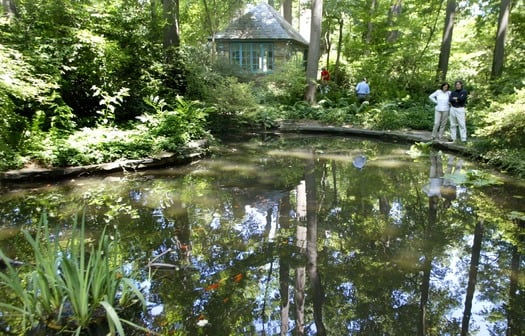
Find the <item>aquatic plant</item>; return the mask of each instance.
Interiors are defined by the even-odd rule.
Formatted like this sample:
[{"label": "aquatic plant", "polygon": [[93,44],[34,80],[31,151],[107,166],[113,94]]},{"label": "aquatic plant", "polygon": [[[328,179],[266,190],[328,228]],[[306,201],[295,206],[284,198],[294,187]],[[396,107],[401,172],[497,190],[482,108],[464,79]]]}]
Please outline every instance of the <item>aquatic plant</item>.
[{"label": "aquatic plant", "polygon": [[34,237],[26,229],[23,233],[26,240],[30,245],[34,254],[34,263],[26,263],[18,268],[13,266],[3,251],[0,251],[0,258],[7,266],[5,272],[0,272],[0,286],[9,295],[8,300],[1,300],[0,307],[3,318],[14,322],[22,328],[21,333],[38,326],[78,335],[94,324],[105,323],[111,335],[124,335],[123,323],[142,329],[143,328],[120,317],[119,313],[137,303],[145,307],[144,297],[131,278],[126,276],[123,261],[117,252],[116,243],[104,230],[96,246],[85,237],[85,220],[83,215],[79,228],[75,219],[71,235],[65,243],[53,238],[59,236],[50,234],[47,216],[43,214]]}]

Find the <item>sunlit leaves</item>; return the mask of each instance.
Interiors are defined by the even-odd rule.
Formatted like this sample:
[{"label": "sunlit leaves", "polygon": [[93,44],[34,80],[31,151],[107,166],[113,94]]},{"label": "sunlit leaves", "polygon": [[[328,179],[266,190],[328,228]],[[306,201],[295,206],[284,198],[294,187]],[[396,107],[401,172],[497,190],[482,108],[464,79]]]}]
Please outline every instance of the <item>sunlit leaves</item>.
[{"label": "sunlit leaves", "polygon": [[516,211],[512,211],[509,215],[509,216],[512,220],[516,219],[518,220],[525,221],[525,214],[524,212]]}]

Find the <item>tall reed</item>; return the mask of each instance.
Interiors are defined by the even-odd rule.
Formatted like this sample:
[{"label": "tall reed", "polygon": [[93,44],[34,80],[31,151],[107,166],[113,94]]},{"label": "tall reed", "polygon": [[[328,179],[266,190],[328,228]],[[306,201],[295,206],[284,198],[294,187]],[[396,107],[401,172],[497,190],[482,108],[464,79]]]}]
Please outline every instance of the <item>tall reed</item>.
[{"label": "tall reed", "polygon": [[85,218],[84,214],[79,228],[75,219],[71,237],[62,245],[58,239],[51,239],[47,217],[44,213],[34,237],[27,231],[23,232],[25,238],[32,248],[34,256],[34,264],[28,263],[19,268],[13,267],[4,253],[0,249],[0,257],[7,265],[5,272],[0,272],[0,286],[4,287],[13,299],[8,302],[0,302],[1,313],[8,320],[16,323],[22,332],[43,323],[46,327],[79,335],[91,325],[99,321],[102,316],[112,335],[124,335],[123,323],[144,330],[143,328],[120,317],[119,313],[136,303],[140,303],[141,307],[145,309],[145,299],[135,283],[125,272],[122,259],[117,250],[117,242],[111,239],[104,229],[96,245],[87,243],[85,232]]}]

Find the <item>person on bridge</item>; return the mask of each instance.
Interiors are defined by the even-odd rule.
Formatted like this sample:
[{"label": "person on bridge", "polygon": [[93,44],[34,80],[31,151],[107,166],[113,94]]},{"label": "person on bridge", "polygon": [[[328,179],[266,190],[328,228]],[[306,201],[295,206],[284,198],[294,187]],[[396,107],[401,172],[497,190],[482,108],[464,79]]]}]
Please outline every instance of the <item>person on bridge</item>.
[{"label": "person on bridge", "polygon": [[446,128],[449,115],[450,106],[449,99],[450,96],[449,85],[447,82],[441,83],[440,89],[437,90],[430,95],[429,94],[429,99],[435,104],[434,123],[432,133],[432,139],[436,139],[443,140],[443,135]]},{"label": "person on bridge", "polygon": [[450,117],[450,129],[451,139],[454,143],[457,138],[457,130],[459,127],[460,138],[461,142],[467,142],[466,116],[466,112],[465,108],[467,101],[468,92],[463,88],[463,82],[459,80],[455,82],[455,91],[451,92],[449,100],[451,105],[449,119]]}]

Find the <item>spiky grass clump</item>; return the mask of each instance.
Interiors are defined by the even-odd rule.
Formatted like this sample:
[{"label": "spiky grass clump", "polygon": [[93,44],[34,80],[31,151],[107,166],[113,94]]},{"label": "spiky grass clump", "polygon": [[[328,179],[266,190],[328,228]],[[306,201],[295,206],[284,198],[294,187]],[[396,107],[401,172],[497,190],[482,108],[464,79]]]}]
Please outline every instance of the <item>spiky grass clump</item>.
[{"label": "spiky grass clump", "polygon": [[117,245],[104,230],[96,246],[87,243],[85,233],[85,221],[82,217],[80,228],[74,223],[71,237],[64,243],[51,239],[47,218],[44,214],[34,237],[27,231],[23,232],[34,253],[34,265],[27,264],[15,270],[4,253],[0,250],[0,257],[7,266],[6,272],[0,272],[0,284],[10,295],[10,299],[0,303],[3,317],[17,324],[24,331],[42,324],[49,328],[73,333],[79,335],[91,325],[105,317],[105,321],[112,335],[124,335],[123,323],[142,329],[142,328],[118,316],[120,312],[138,302],[145,308],[145,298],[130,277],[126,277],[121,258],[116,249]]}]

